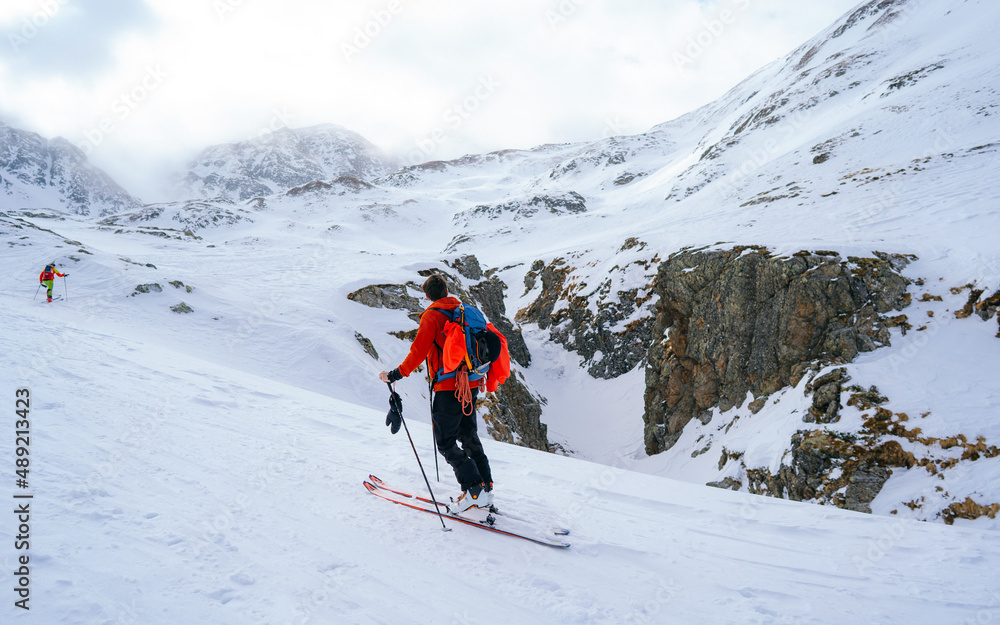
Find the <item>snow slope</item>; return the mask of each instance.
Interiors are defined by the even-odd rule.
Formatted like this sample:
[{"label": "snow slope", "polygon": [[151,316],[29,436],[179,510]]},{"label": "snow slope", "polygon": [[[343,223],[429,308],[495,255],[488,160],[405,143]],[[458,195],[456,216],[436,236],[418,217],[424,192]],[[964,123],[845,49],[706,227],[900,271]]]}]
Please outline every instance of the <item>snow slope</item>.
[{"label": "snow slope", "polygon": [[[409,167],[369,183],[334,178],[239,204],[205,201],[156,204],[98,222],[23,218],[54,227],[64,236],[108,251],[98,272],[73,277],[112,297],[98,314],[121,323],[155,327],[164,345],[182,344],[194,355],[370,407],[382,402],[371,397],[370,374],[399,363],[408,345],[389,334],[413,327],[403,312],[366,309],[344,297],[369,283],[404,283],[449,257],[472,251],[507,284],[507,311],[516,312],[538,296],[538,289],[520,288],[532,263],[565,257],[579,283],[632,289],[647,284],[653,273],[636,265],[690,246],[766,244],[777,254],[830,248],[844,255],[870,256],[873,249],[919,256],[905,274],[926,284],[913,295],[941,297],[943,301],[918,303],[907,311],[925,333],[894,334],[893,345],[849,366],[854,384],[879,386],[890,398],[889,409],[921,417],[923,431],[1000,441],[994,414],[998,388],[989,373],[999,362],[990,326],[974,318],[950,324],[966,296],[949,290],[969,283],[994,291],[1000,284],[1000,260],[994,240],[1000,225],[997,149],[1000,133],[995,103],[1000,73],[990,31],[999,6],[986,2],[866,2],[788,56],[757,72],[718,101],[639,136],[507,151]],[[615,380],[593,380],[581,366],[583,358],[548,342],[547,334],[530,325],[524,328],[534,365],[523,372],[533,390],[547,399],[542,416],[552,441],[579,457],[699,483],[738,476],[738,467],[718,465],[721,450],[743,452],[766,468],[781,462],[805,400],[800,388],[787,390],[781,404],[752,419],[746,405],[707,424],[692,424],[679,448],[648,460],[642,451],[642,372],[639,368]],[[1000,500],[1000,459],[992,458],[946,484],[915,469],[892,480],[877,511],[933,519],[943,507],[972,495],[983,504]],[[196,311],[180,326],[162,322],[182,300]],[[357,333],[371,339],[382,360],[374,363],[352,338]],[[30,275],[47,253],[9,261]],[[127,297],[145,283],[158,283],[164,291]],[[923,510],[903,506],[938,492]],[[221,342],[219,328],[236,326],[241,332]],[[837,427],[850,431],[861,419],[857,412]],[[415,384],[406,391],[415,403],[426,401]],[[158,304],[135,319],[140,301]],[[930,451],[944,460],[956,452]],[[654,299],[636,314],[650,314]],[[633,237],[646,246],[624,246]],[[937,373],[949,358],[948,375]]]},{"label": "snow slope", "polygon": [[[89,314],[99,294],[83,290],[59,306],[38,305],[5,290],[0,297],[8,330],[0,338],[4,393],[25,385],[32,391],[31,613],[21,614],[9,589],[2,610],[5,622],[70,623],[460,623],[493,620],[527,623],[711,622],[716,623],[955,623],[1000,617],[996,567],[1000,552],[992,532],[859,514],[727,492],[492,442],[485,443],[499,480],[497,497],[510,509],[571,527],[573,547],[565,553],[462,527],[445,534],[434,517],[419,515],[369,496],[360,486],[369,469],[391,482],[416,488],[422,481],[406,440],[385,431],[384,413],[191,355],[181,346],[166,346],[146,328]],[[407,402],[410,428],[429,467],[428,428],[417,416],[419,403]],[[13,522],[9,515],[0,526],[5,551],[4,588],[11,588]],[[179,331],[186,318],[167,314],[161,325]],[[436,492],[449,493],[447,478]]]},{"label": "snow slope", "polygon": [[[921,513],[902,502],[972,491],[985,502],[1000,500],[999,459],[980,460],[940,479],[918,469],[893,475],[867,515],[707,488],[705,482],[734,474],[715,454],[691,455],[708,444],[742,452],[759,467],[780,462],[806,400],[800,387],[776,394],[756,416],[743,407],[690,426],[673,450],[649,459],[642,454],[642,369],[608,381],[588,377],[578,356],[550,342],[538,327],[524,327],[534,364],[523,371],[531,388],[548,398],[541,419],[571,458],[486,441],[503,506],[573,528],[573,548],[563,553],[460,527],[443,534],[437,521],[375,499],[360,487],[368,472],[415,490],[423,483],[407,440],[386,432],[384,387],[374,375],[399,363],[409,345],[388,333],[414,327],[403,311],[368,309],[345,298],[363,285],[406,282],[462,253],[473,252],[508,285],[508,311],[526,306],[538,292],[521,286],[532,263],[566,257],[581,282],[639,287],[650,277],[630,264],[694,245],[766,244],[779,254],[822,248],[863,256],[878,250],[918,255],[905,273],[942,301],[915,302],[908,315],[927,324],[847,366],[855,384],[877,384],[894,412],[908,412],[928,436],[979,435],[999,441],[996,324],[953,317],[967,295],[948,290],[972,282],[994,290],[1000,283],[996,92],[1000,79],[991,29],[1000,14],[993,2],[867,2],[796,52],[755,74],[720,101],[638,136],[483,155],[411,167],[362,185],[332,179],[244,203],[194,201],[151,206],[98,221],[60,212],[58,204],[0,205],[0,391],[13,403],[15,388],[31,389],[32,612],[24,615],[6,589],[2,619],[50,623],[466,623],[489,619],[531,623],[709,622],[714,623],[966,623],[1000,619],[997,520],[918,523]],[[409,424],[426,468],[433,465],[422,382],[400,382]],[[50,306],[31,299],[38,270],[53,258],[71,276],[55,285],[68,299]],[[4,588],[13,588],[15,517],[0,518]],[[8,444],[6,491],[14,495],[13,454]],[[371,339],[381,358],[366,355],[355,334]],[[860,415],[845,408],[840,429],[856,427]],[[438,495],[455,494],[450,476],[443,473]],[[630,236],[647,246],[626,248]]]}]

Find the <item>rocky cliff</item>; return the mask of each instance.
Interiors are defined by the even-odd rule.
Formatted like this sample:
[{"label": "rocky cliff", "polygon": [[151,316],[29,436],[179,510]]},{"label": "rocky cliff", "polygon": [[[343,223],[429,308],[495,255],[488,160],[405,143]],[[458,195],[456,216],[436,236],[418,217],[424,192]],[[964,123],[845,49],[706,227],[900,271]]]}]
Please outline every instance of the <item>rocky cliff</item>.
[{"label": "rocky cliff", "polygon": [[[707,418],[712,407],[724,411],[743,404],[751,396],[759,399],[798,382],[813,363],[848,363],[858,354],[889,343],[889,325],[905,323],[905,319],[884,316],[908,306],[907,281],[897,270],[908,262],[905,257],[882,254],[875,258],[842,258],[834,252],[802,252],[792,257],[775,257],[764,248],[740,247],[729,250],[689,251],[676,254],[660,265],[654,288],[659,297],[652,335],[657,338],[648,351],[644,421],[646,453],[655,454],[670,448],[688,422],[695,418]],[[815,419],[834,420],[834,409],[825,404]]]},{"label": "rocky cliff", "polygon": [[[720,470],[732,462],[739,464],[749,492],[801,501],[814,501],[860,512],[871,512],[871,504],[895,470],[903,470],[919,467],[944,481],[945,473],[963,464],[1000,456],[1000,449],[981,436],[972,439],[961,433],[944,436],[930,436],[923,434],[920,423],[929,413],[914,417],[902,412],[894,412],[884,407],[889,400],[875,387],[847,386],[848,376],[842,367],[817,378],[806,386],[806,393],[812,393],[814,407],[825,389],[831,390],[827,395],[836,404],[842,393],[848,397],[846,404],[861,413],[862,427],[855,432],[843,432],[827,429],[804,428],[792,435],[786,460],[775,472],[766,467],[748,467],[742,461],[741,454],[723,451],[720,461]],[[957,518],[974,518],[984,515],[994,518],[1000,507],[996,502],[981,504],[968,497],[946,504],[933,504],[925,495],[900,504],[913,509],[936,505],[942,508],[928,510],[928,516],[937,515],[950,525]],[[711,485],[739,489],[743,482],[729,477],[726,482]],[[947,501],[950,495],[939,487],[940,499]]]},{"label": "rocky cliff", "polygon": [[[887,408],[889,401],[875,386],[854,384],[845,366],[860,354],[890,345],[891,329],[903,333],[927,330],[926,323],[914,328],[904,310],[912,304],[911,283],[901,272],[916,257],[878,252],[869,257],[844,257],[833,251],[806,251],[779,257],[764,247],[748,246],[679,251],[663,261],[634,238],[619,248],[616,262],[605,272],[585,252],[534,263],[525,274],[525,298],[529,303],[517,313],[517,322],[549,330],[549,339],[580,355],[591,377],[615,378],[641,365],[645,367],[644,441],[647,454],[669,453],[689,426],[706,426],[695,448],[680,452],[693,458],[714,450],[723,478],[709,485],[869,512],[872,504],[893,472],[917,468],[936,476],[972,462],[1000,456],[997,446],[983,437],[954,432],[943,436],[926,436],[918,423],[931,413],[915,417]],[[774,408],[763,419],[793,420],[787,434],[766,444],[785,451],[776,467],[745,459],[743,450],[714,444],[709,431],[728,431],[738,420],[752,418],[775,396],[774,405],[795,387],[803,390],[807,407]],[[955,519],[997,514],[1000,504],[942,490],[939,498],[919,497],[899,503],[913,509],[927,507],[925,518]],[[984,298],[985,290],[969,285],[951,290],[957,296],[968,290],[967,303],[953,315],[991,320],[1000,306],[1000,292]],[[938,301],[942,298],[924,292],[920,302]],[[845,410],[851,412],[848,425],[839,424]],[[619,274],[625,266],[633,269],[626,281]],[[920,310],[931,319],[935,311]]]},{"label": "rocky cliff", "polygon": [[580,257],[559,257],[547,262],[538,259],[524,277],[525,294],[535,294],[535,300],[517,312],[516,319],[521,324],[533,324],[549,332],[549,339],[580,355],[589,374],[596,378],[614,378],[628,372],[644,361],[651,342],[653,294],[649,287],[659,259],[656,254],[648,251],[645,244],[631,237],[620,246],[616,260],[604,275],[596,276],[578,268]]}]

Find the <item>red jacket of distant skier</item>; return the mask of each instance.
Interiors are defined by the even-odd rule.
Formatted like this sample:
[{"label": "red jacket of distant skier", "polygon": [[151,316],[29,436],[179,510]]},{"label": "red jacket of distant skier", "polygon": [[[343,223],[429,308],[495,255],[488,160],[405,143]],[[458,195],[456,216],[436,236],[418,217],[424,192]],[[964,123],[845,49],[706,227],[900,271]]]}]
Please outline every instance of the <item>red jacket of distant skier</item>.
[{"label": "red jacket of distant skier", "polygon": [[44,268],[39,277],[39,282],[42,282],[46,280],[53,280],[56,276],[60,277],[64,277],[66,274],[60,272],[52,266],[50,265]]}]

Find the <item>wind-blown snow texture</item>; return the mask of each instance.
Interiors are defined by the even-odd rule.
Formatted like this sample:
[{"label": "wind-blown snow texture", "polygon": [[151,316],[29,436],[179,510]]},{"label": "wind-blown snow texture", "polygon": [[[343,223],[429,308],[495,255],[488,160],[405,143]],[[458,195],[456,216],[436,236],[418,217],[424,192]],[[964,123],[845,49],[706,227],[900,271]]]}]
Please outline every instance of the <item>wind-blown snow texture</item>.
[{"label": "wind-blown snow texture", "polygon": [[[525,380],[548,400],[543,413],[551,438],[577,453],[577,459],[486,441],[501,506],[573,528],[572,548],[562,553],[464,527],[441,533],[438,521],[370,497],[360,485],[369,472],[415,490],[423,484],[408,442],[384,428],[385,388],[374,375],[399,363],[409,345],[387,333],[414,327],[403,311],[368,309],[345,296],[370,283],[403,283],[461,253],[473,252],[507,284],[508,311],[524,307],[538,295],[520,286],[533,261],[565,257],[594,285],[611,275],[626,289],[643,285],[646,277],[633,261],[718,242],[766,244],[779,254],[819,248],[864,256],[876,249],[919,256],[904,272],[943,300],[915,303],[907,313],[929,325],[847,365],[854,383],[879,385],[893,411],[930,414],[919,423],[926,435],[999,438],[996,322],[953,318],[964,299],[947,288],[973,282],[998,287],[997,93],[1000,68],[991,32],[1000,15],[994,2],[911,1],[867,3],[789,56],[758,72],[717,102],[640,136],[491,154],[409,168],[366,183],[334,180],[244,203],[190,201],[128,210],[97,222],[67,212],[54,202],[2,204],[0,383],[12,424],[15,388],[31,388],[31,613],[13,607],[15,515],[0,516],[2,620],[47,623],[460,623],[490,620],[531,623],[962,623],[1000,620],[1000,549],[993,519],[928,524],[900,502],[942,490],[978,491],[982,502],[1000,501],[998,459],[982,459],[942,481],[916,469],[892,476],[868,515],[704,487],[721,474],[712,457],[690,455],[711,439],[763,467],[779,462],[808,402],[800,389],[789,389],[724,431],[733,412],[693,425],[670,452],[646,459],[642,453],[642,368],[612,380],[592,380],[579,361],[530,325],[523,330],[533,358]],[[425,468],[433,465],[423,382],[408,378],[397,385]],[[53,258],[71,276],[56,286],[68,299],[52,305],[30,300],[38,270]],[[0,495],[15,492],[11,443],[4,472]],[[381,358],[373,361],[354,336],[369,337]],[[446,470],[436,494],[456,494]],[[846,410],[838,426],[848,430],[859,416]],[[633,236],[647,246],[623,246]]]}]

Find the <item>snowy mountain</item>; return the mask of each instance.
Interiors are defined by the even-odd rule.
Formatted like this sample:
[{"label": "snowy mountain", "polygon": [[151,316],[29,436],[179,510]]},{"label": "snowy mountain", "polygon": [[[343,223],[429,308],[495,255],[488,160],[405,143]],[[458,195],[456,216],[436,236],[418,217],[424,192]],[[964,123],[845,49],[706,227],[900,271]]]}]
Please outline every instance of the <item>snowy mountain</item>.
[{"label": "snowy mountain", "polygon": [[[193,199],[147,206],[98,219],[38,205],[0,210],[0,246],[6,249],[0,291],[8,332],[0,333],[0,381],[9,396],[31,387],[31,488],[39,520],[31,547],[32,606],[46,622],[478,622],[482,615],[521,622],[903,623],[986,622],[1000,616],[996,569],[1000,503],[1000,391],[994,373],[1000,364],[999,176],[1000,52],[990,38],[1000,7],[984,0],[877,1],[861,5],[791,54],[752,75],[716,102],[636,136],[468,156],[369,175],[316,173],[307,159],[271,152],[277,167],[311,172],[246,200]],[[369,473],[416,492],[424,484],[408,440],[385,429],[386,391],[375,375],[403,360],[422,305],[418,284],[431,271],[444,272],[462,297],[479,303],[511,339],[516,381],[479,408],[501,509],[571,529],[571,549],[558,552],[460,526],[441,533],[438,520],[371,497],[360,485]],[[433,473],[426,383],[417,374],[396,384],[422,466]],[[71,277],[56,285],[61,303],[31,302],[38,270],[54,258]],[[430,480],[439,499],[457,494],[449,469],[442,464],[441,481]],[[0,523],[0,540],[13,544],[13,523]]]},{"label": "snowy mountain", "polygon": [[129,194],[102,171],[89,164],[83,152],[64,139],[47,140],[37,134],[13,128],[0,121],[0,203],[5,207],[40,207],[58,209],[80,215],[102,216],[137,209],[142,203]]},{"label": "snowy mountain", "polygon": [[362,136],[339,126],[327,124],[301,129],[283,128],[246,141],[208,147],[190,163],[187,171],[177,177],[185,197],[239,201],[283,191],[315,181],[350,176],[366,180],[372,180],[393,170],[396,164]]}]

